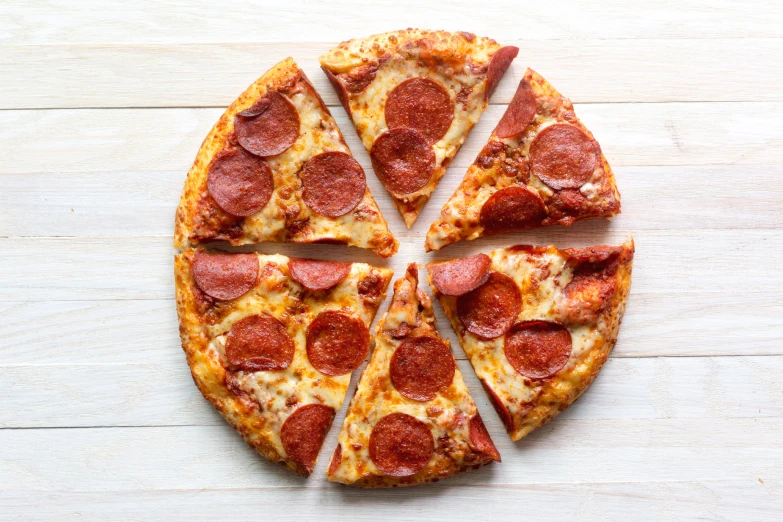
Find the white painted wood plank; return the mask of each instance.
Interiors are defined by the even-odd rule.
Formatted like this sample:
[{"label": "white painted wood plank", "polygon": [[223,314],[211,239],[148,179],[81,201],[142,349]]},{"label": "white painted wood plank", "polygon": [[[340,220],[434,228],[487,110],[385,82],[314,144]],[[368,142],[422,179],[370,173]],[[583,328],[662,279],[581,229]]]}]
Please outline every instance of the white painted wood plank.
[{"label": "white painted wood plank", "polygon": [[289,41],[293,38],[299,41],[341,40],[408,27],[469,31],[499,39],[593,38],[597,35],[609,39],[644,38],[718,38],[780,36],[779,22],[783,15],[780,3],[770,0],[757,1],[752,8],[738,0],[712,0],[707,7],[700,0],[682,0],[674,4],[665,0],[630,0],[618,3],[587,3],[574,0],[559,2],[556,9],[545,3],[527,3],[522,10],[518,2],[503,0],[477,4],[470,0],[454,0],[444,9],[431,3],[412,0],[379,1],[341,0],[326,3],[295,0],[273,4],[232,0],[216,4],[207,0],[175,1],[139,0],[113,3],[110,9],[98,9],[88,0],[61,2],[54,0],[6,0],[3,4],[4,16],[0,17],[0,43],[95,43]]},{"label": "white painted wood plank", "polygon": [[[65,301],[173,298],[173,251],[170,237],[90,238],[24,238],[0,239],[0,299],[12,301]],[[664,230],[635,232],[637,253],[634,264],[633,293],[656,294],[722,292],[750,293],[782,291],[783,282],[778,276],[783,270],[779,253],[783,248],[783,233],[778,230],[719,231]],[[598,244],[618,244],[627,238],[630,231],[588,223],[567,228],[555,228],[511,234],[455,244],[431,256],[423,256],[423,229],[400,237],[400,252],[388,261],[360,249],[333,245],[297,245],[278,243],[265,243],[254,248],[260,252],[347,261],[359,261],[389,266],[399,275],[412,259],[421,262],[465,256],[517,243],[552,244],[564,247]]]},{"label": "white painted wood plank", "polygon": [[[0,150],[4,150],[4,160],[0,165],[0,174],[13,173],[56,172],[60,173],[158,171],[187,172],[203,139],[222,113],[222,109],[207,109],[26,110],[0,111]],[[718,164],[741,165],[754,164],[769,165],[783,162],[783,103],[718,103],[585,104],[576,106],[577,114],[598,139],[610,163],[615,167],[627,165],[707,165]],[[472,163],[504,111],[504,106],[489,106],[451,165],[463,172]],[[369,173],[370,160],[341,107],[332,111],[353,153]]]},{"label": "white painted wood plank", "polygon": [[[287,56],[292,56],[306,72],[328,105],[340,104],[318,64],[317,57],[336,45],[336,41],[308,43],[293,42],[267,43],[120,45],[80,45],[8,46],[0,48],[0,74],[15,80],[0,83],[0,108],[161,107],[225,107],[253,81],[271,66]],[[783,38],[764,39],[750,38],[718,40],[623,40],[620,46],[616,40],[520,40],[515,38],[502,43],[519,46],[521,52],[490,102],[505,106],[511,99],[526,67],[533,67],[575,103],[615,102],[748,101],[783,101],[777,70],[769,64],[783,62]]]},{"label": "white painted wood plank", "polygon": [[[783,419],[697,419],[573,420],[554,422],[515,444],[505,435],[496,419],[484,417],[504,462],[448,479],[443,486],[488,486],[499,489],[505,486],[583,482],[635,482],[741,480],[748,482],[760,478],[776,483],[783,478],[780,463],[783,458],[783,444],[779,435],[783,425]],[[321,488],[325,486],[324,471],[328,460],[323,453],[312,478],[304,479],[270,463],[253,452],[228,425],[187,427],[0,430],[0,490],[23,491],[27,490],[90,491],[226,488]],[[332,448],[337,429],[333,429],[324,447]]]},{"label": "white painted wood plank", "polygon": [[[144,171],[138,172],[32,173],[2,175],[3,189],[0,193],[0,237],[45,236],[106,236],[169,235],[172,229],[172,220],[186,174],[180,171]],[[631,230],[688,229],[724,229],[783,228],[783,214],[780,210],[783,199],[783,165],[741,167],[743,175],[754,182],[738,184],[729,191],[721,180],[737,176],[736,166],[709,166],[619,167],[615,169],[622,196],[623,213],[615,218],[613,226]],[[427,228],[440,212],[441,208],[462,180],[464,169],[452,168],[444,178],[420,217],[415,229]],[[394,226],[401,225],[391,199],[373,174],[368,172],[368,183],[383,213]]]},{"label": "white painted wood plank", "polygon": [[[0,365],[0,428],[208,425],[223,424],[222,419],[202,397],[190,378],[190,373],[177,344],[165,348],[177,353],[179,360],[163,364],[133,363],[118,364]],[[779,399],[783,370],[783,356],[760,357],[676,357],[670,358],[614,359],[606,363],[599,377],[583,397],[559,417],[562,421],[587,420],[682,419],[726,419],[783,417],[783,405]],[[467,360],[459,360],[459,365],[471,392],[486,417],[497,418]]]},{"label": "white painted wood plank", "polygon": [[13,515],[31,521],[103,521],[118,518],[126,520],[158,522],[162,513],[176,513],[177,518],[193,521],[236,520],[254,519],[271,506],[286,506],[273,514],[276,521],[326,520],[351,521],[366,521],[370,512],[373,520],[391,520],[403,522],[438,521],[512,520],[522,517],[540,520],[627,521],[631,512],[636,520],[739,520],[751,522],[776,520],[783,509],[783,486],[777,480],[735,479],[684,481],[677,480],[635,483],[570,483],[489,488],[479,486],[454,486],[447,481],[425,487],[403,490],[363,490],[332,484],[318,488],[269,490],[263,488],[186,491],[180,490],[127,490],[104,492],[70,492],[56,491],[0,492],[0,520],[12,520]]}]

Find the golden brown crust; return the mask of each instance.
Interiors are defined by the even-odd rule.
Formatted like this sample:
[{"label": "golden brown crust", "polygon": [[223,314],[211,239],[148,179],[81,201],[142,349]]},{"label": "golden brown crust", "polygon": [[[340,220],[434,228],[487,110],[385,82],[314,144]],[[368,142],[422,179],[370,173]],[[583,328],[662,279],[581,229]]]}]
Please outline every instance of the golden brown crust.
[{"label": "golden brown crust", "polygon": [[[225,240],[235,245],[248,244],[267,241],[303,243],[328,242],[341,243],[370,249],[383,257],[389,257],[397,251],[398,245],[367,187],[362,199],[352,211],[338,218],[329,218],[317,214],[309,209],[302,199],[298,172],[304,162],[320,152],[336,150],[351,154],[338,128],[327,108],[304,74],[290,57],[274,66],[243,92],[227,109],[206,137],[189,172],[176,214],[174,245],[177,249],[212,240]],[[263,209],[253,216],[244,219],[229,215],[216,204],[207,191],[207,175],[210,164],[217,153],[228,147],[238,147],[234,134],[234,116],[249,107],[270,90],[281,92],[294,100],[301,117],[300,136],[295,144],[280,155],[266,159],[273,171],[275,188],[271,199]],[[320,125],[313,121],[313,115],[321,114]]]}]

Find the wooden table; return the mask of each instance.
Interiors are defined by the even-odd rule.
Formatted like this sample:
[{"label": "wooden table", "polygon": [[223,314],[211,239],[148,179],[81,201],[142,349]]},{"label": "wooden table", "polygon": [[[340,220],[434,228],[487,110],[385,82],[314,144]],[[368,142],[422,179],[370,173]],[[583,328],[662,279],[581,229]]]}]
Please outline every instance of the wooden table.
[{"label": "wooden table", "polygon": [[[364,2],[216,2],[211,0],[114,2],[6,0],[0,6],[0,386],[0,520],[371,520],[635,519],[783,520],[783,245],[783,4],[776,1],[627,0],[603,7],[597,2],[503,2],[398,0],[369,6]],[[365,491],[327,483],[323,474],[346,407],[338,416],[313,477],[304,481],[255,455],[197,392],[180,349],[173,296],[172,243],[173,214],[187,172],[201,141],[227,104],[271,65],[290,54],[301,64],[333,111],[402,247],[388,263],[400,275],[406,262],[452,257],[521,242],[571,246],[620,242],[632,232],[637,246],[632,294],[615,352],[586,396],[552,423],[516,444],[508,439],[438,307],[440,331],[450,336],[461,368],[504,462],[431,486],[405,490]],[[369,160],[317,65],[317,56],[341,40],[409,26],[467,30],[521,47],[519,56],[418,222],[408,231],[369,168]],[[526,65],[535,68],[575,102],[578,115],[597,137],[616,172],[624,213],[611,223],[599,221],[456,245],[432,257],[423,253],[423,235],[464,174],[509,101]],[[259,251],[384,263],[358,249],[263,244]]]}]

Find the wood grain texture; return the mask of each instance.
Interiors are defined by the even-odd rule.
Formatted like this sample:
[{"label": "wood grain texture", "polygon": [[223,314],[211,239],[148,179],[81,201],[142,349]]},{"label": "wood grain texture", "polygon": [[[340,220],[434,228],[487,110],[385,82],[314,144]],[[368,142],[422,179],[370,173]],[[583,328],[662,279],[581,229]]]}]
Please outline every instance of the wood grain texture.
[{"label": "wood grain texture", "polygon": [[[505,520],[528,517],[550,520],[780,520],[783,513],[783,256],[783,97],[778,63],[783,59],[783,2],[714,0],[537,3],[453,1],[448,6],[423,0],[311,2],[136,0],[100,5],[83,0],[7,0],[0,5],[0,352],[0,520],[241,520],[272,516],[277,520]],[[348,247],[264,244],[257,251],[388,265],[401,275],[407,262],[451,258],[522,242],[571,246],[620,242],[633,233],[637,247],[631,296],[615,350],[591,389],[558,419],[514,445],[507,437],[437,304],[439,330],[446,336],[504,462],[431,486],[401,491],[363,491],[327,483],[322,476],[346,409],[339,412],[314,475],[305,481],[259,459],[203,399],[192,382],[179,342],[173,292],[171,235],[174,209],[187,172],[205,135],[231,100],[273,63],[290,54],[300,62],[330,106],[402,248],[390,261]],[[340,40],[409,26],[467,30],[520,46],[521,52],[417,223],[407,230],[371,170],[369,159],[316,63],[317,56]],[[610,223],[595,221],[462,243],[425,256],[422,238],[503,113],[526,66],[534,67],[576,103],[577,114],[596,136],[616,173],[624,212]]]}]

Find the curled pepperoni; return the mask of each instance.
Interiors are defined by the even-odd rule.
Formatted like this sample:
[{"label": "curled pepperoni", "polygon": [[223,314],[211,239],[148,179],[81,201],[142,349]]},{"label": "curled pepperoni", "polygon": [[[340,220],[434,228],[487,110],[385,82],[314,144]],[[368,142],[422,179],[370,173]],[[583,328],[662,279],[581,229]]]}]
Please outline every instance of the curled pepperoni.
[{"label": "curled pepperoni", "polygon": [[466,258],[450,260],[438,263],[430,263],[427,267],[433,284],[438,291],[445,295],[452,296],[460,296],[475,289],[486,282],[489,277],[489,268],[492,260],[486,255],[481,253]]},{"label": "curled pepperoni", "polygon": [[348,93],[345,87],[338,77],[329,70],[322,66],[322,69],[337,95],[340,102],[348,115],[350,116],[351,114],[349,103]]},{"label": "curled pepperoni", "polygon": [[419,131],[409,128],[398,128],[387,131],[376,140],[371,151],[371,157],[373,168],[384,187],[393,194],[405,195],[415,192],[423,187],[428,183],[434,172],[436,159],[435,154],[430,145]]},{"label": "curled pepperoni", "polygon": [[497,272],[492,272],[484,284],[457,299],[457,314],[463,326],[467,331],[484,338],[493,339],[505,334],[513,325],[516,318],[520,312],[522,304],[520,291],[515,281],[508,276]]},{"label": "curled pepperoni", "polygon": [[522,375],[534,379],[542,379],[550,377],[555,374],[565,366],[569,359],[572,349],[572,339],[569,331],[563,324],[545,321],[525,321],[514,326],[505,338],[504,347],[504,352],[511,366]]},{"label": "curled pepperoni", "polygon": [[515,94],[501,119],[493,132],[498,138],[506,138],[519,136],[524,132],[533,120],[536,114],[537,108],[535,97],[530,84],[524,78],[520,83]]},{"label": "curled pepperoni", "polygon": [[384,417],[374,426],[370,436],[369,447],[369,453],[372,461],[379,470],[387,475],[400,477],[413,475],[425,467],[434,453],[434,441],[430,428],[423,422],[410,415],[402,413],[393,413]]},{"label": "curled pepperoni", "polygon": [[454,103],[444,87],[431,79],[416,76],[397,85],[389,94],[385,107],[385,116],[388,129],[403,128],[411,128],[420,131],[430,145],[437,142],[446,134],[452,123],[454,115]]},{"label": "curled pepperoni", "polygon": [[334,474],[340,466],[342,461],[342,448],[339,442],[336,448],[330,461],[327,473],[330,476]]},{"label": "curled pepperoni", "polygon": [[563,310],[565,320],[570,323],[577,324],[591,323],[596,321],[601,313],[610,306],[617,287],[617,279],[615,275],[619,266],[622,251],[622,247],[599,246],[580,249],[568,249],[564,251],[572,261],[578,263],[574,270],[572,279],[563,290],[565,301]]},{"label": "curled pepperoni", "polygon": [[548,127],[537,134],[530,147],[530,159],[531,171],[545,183],[554,189],[573,188],[578,188],[585,184],[592,176],[597,164],[598,150],[594,141],[576,127],[566,124],[556,124]]},{"label": "curled pepperoni", "polygon": [[471,443],[475,450],[490,456],[495,461],[500,462],[501,460],[499,453],[491,439],[491,438],[478,411],[469,421],[469,435]]},{"label": "curled pepperoni", "polygon": [[293,104],[284,96],[276,91],[269,91],[247,110],[237,113],[234,120],[234,124],[239,144],[250,153],[263,157],[279,155],[292,146],[298,138],[300,129],[300,121],[298,113]]},{"label": "curled pepperoni", "polygon": [[295,349],[294,342],[288,334],[284,325],[281,321],[267,314],[248,316],[234,324],[227,337],[225,349],[226,356],[230,364],[235,368],[246,371],[264,371],[281,370],[287,368],[293,359]]},{"label": "curled pepperoni", "polygon": [[222,210],[234,216],[246,217],[256,213],[266,206],[275,187],[271,170],[264,160],[251,154],[240,148],[231,150],[221,151],[210,164],[207,180],[207,186],[208,192]]},{"label": "curled pepperoni", "polygon": [[528,188],[517,185],[513,185],[502,189],[494,193],[483,205],[480,212],[479,221],[484,228],[485,234],[490,235],[511,231],[529,229],[540,225],[541,221],[546,217],[546,211],[542,199]]},{"label": "curled pepperoni", "polygon": [[513,432],[513,421],[509,411],[502,401],[484,379],[480,379],[481,383],[487,394],[493,407],[503,423],[508,433]]},{"label": "curled pepperoni", "polygon": [[389,372],[392,383],[398,392],[409,399],[422,402],[432,400],[440,390],[450,385],[453,379],[456,366],[450,351],[446,344],[435,338],[427,336],[421,336],[404,340],[395,350],[390,363]]},{"label": "curled pepperoni", "polygon": [[196,251],[191,268],[191,274],[198,288],[207,295],[215,299],[224,301],[237,298],[245,294],[255,286],[258,277],[259,269],[258,257],[254,254],[207,254],[201,251]]},{"label": "curled pepperoni", "polygon": [[515,59],[519,52],[519,48],[512,46],[506,46],[501,48],[493,54],[488,67],[487,75],[486,98],[489,99],[494,92],[511,63]]},{"label": "curled pepperoni", "polygon": [[308,404],[300,407],[289,416],[284,423],[281,430],[281,441],[288,458],[296,463],[304,469],[307,475],[312,473],[319,451],[330,428],[336,411],[328,406],[321,404]]},{"label": "curled pepperoni", "polygon": [[307,161],[300,174],[303,188],[302,197],[307,206],[319,214],[329,217],[338,217],[346,214],[355,208],[364,197],[366,189],[366,179],[363,169],[355,159],[345,152],[331,151],[319,154]]},{"label": "curled pepperoni", "polygon": [[290,258],[288,265],[290,275],[292,279],[300,284],[307,289],[315,291],[322,290],[326,290],[332,288],[341,282],[347,277],[351,270],[351,263],[345,263],[319,260],[295,258]]},{"label": "curled pepperoni", "polygon": [[350,373],[361,365],[369,350],[369,332],[367,327],[361,320],[334,310],[322,312],[311,322],[306,331],[306,347],[308,358],[312,366],[321,373],[328,375],[340,375]]}]

